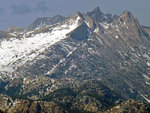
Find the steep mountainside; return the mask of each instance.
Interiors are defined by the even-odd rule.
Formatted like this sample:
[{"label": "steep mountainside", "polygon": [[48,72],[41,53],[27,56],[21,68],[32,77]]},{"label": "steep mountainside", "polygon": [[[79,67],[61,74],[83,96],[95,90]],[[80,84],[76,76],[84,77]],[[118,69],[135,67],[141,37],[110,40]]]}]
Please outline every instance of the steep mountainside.
[{"label": "steep mountainside", "polygon": [[[150,102],[150,36],[147,29],[139,24],[139,22],[129,11],[125,11],[119,16],[102,13],[98,7],[92,11],[85,14],[78,12],[66,18],[61,19],[57,21],[50,20],[49,23],[42,19],[40,21],[36,21],[32,29],[28,30],[8,32],[12,37],[6,38],[1,38],[0,51],[0,93],[4,93],[14,98],[21,98],[33,100],[39,100],[44,99],[56,102],[62,99],[66,103],[65,97],[52,99],[53,95],[58,95],[62,91],[67,92],[62,88],[69,88],[75,97],[69,97],[74,99],[72,105],[76,104],[76,99],[78,100],[78,96],[81,96],[82,92],[78,92],[82,87],[85,81],[91,81],[95,80],[109,88],[109,92],[113,91],[120,95],[117,99],[128,98],[147,101]],[[113,104],[117,100],[113,100],[112,104],[106,101],[108,103],[104,105],[100,100],[96,100],[92,98],[90,101],[98,105],[100,104],[107,107]],[[96,89],[101,88],[97,85],[91,86],[93,83],[89,82],[85,84],[89,87],[90,95],[94,88]],[[111,97],[115,98],[113,93],[109,93],[110,95],[106,98]],[[39,27],[43,21],[46,22],[43,27]],[[88,91],[85,91],[84,95],[89,96]],[[84,100],[77,102],[82,104]],[[82,108],[87,108],[84,106],[78,106]],[[100,93],[97,92],[96,95]]]}]

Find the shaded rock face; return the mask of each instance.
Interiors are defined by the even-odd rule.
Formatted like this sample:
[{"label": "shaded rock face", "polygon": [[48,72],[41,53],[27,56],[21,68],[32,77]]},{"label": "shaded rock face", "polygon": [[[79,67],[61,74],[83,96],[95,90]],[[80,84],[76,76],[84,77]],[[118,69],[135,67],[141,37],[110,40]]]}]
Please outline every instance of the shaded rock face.
[{"label": "shaded rock face", "polygon": [[[70,88],[77,86],[76,90],[80,90],[81,83],[85,80],[97,80],[114,91],[118,93],[125,98],[129,98],[149,101],[150,97],[150,91],[149,87],[150,81],[150,38],[145,28],[140,25],[138,21],[130,12],[126,11],[121,16],[114,16],[102,13],[98,7],[94,10],[86,14],[78,13],[66,18],[62,21],[52,25],[46,24],[48,26],[21,33],[17,32],[17,36],[22,36],[22,38],[16,38],[14,34],[10,40],[2,40],[0,50],[1,55],[0,66],[0,81],[1,93],[5,93],[13,97],[17,97],[34,100],[42,99],[46,96],[64,87],[69,84]],[[87,98],[89,95],[79,102],[82,103],[94,102],[99,103],[95,99]],[[92,103],[93,107],[90,109],[98,109]],[[86,106],[81,106],[81,108],[89,108]],[[37,22],[38,26],[41,22]],[[7,50],[7,54],[3,49]],[[87,86],[91,86],[90,82]],[[76,105],[78,103],[72,103]],[[24,45],[28,44],[28,46]]]},{"label": "shaded rock face", "polygon": [[74,40],[79,41],[83,41],[88,39],[89,32],[88,31],[89,28],[88,27],[85,23],[81,23],[83,24],[81,25],[75,30],[69,34],[69,38],[70,37]]}]

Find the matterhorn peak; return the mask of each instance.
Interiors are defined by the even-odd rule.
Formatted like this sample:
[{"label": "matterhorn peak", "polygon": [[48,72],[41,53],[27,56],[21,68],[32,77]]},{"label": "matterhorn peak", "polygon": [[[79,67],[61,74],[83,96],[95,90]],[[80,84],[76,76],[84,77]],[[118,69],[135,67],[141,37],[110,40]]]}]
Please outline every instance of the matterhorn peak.
[{"label": "matterhorn peak", "polygon": [[92,13],[98,13],[101,14],[99,13],[103,14],[103,12],[101,12],[100,7],[98,7],[94,8],[91,12]]},{"label": "matterhorn peak", "polygon": [[105,19],[105,14],[102,12],[101,11],[99,7],[96,7],[95,9],[90,12],[89,12],[86,14],[99,22],[103,22]]}]

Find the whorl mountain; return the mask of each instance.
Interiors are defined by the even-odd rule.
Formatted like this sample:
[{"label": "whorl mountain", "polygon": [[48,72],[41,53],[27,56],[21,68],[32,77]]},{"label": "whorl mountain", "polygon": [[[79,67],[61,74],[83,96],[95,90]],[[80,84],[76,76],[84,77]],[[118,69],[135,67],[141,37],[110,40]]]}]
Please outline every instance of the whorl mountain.
[{"label": "whorl mountain", "polygon": [[[85,14],[78,12],[68,17],[65,17],[58,15],[51,18],[43,17],[45,18],[39,18],[30,25],[27,30],[25,30],[19,27],[15,28],[11,28],[7,31],[0,31],[0,85],[1,101],[4,101],[5,105],[0,105],[1,112],[19,112],[24,111],[24,113],[33,112],[69,112],[73,113],[86,112],[104,112],[111,107],[117,104],[121,104],[122,101],[129,99],[133,99],[143,101],[150,102],[150,28],[145,26],[140,25],[139,21],[128,11],[124,11],[120,16],[102,13],[99,8],[95,8],[94,10]],[[138,102],[130,101],[125,106],[129,106],[133,104],[134,110],[139,106],[145,107],[141,110],[148,112],[150,111],[149,104],[141,104]],[[26,106],[24,109],[22,104]],[[134,106],[135,102],[137,106]],[[118,108],[116,108],[119,112]]]}]

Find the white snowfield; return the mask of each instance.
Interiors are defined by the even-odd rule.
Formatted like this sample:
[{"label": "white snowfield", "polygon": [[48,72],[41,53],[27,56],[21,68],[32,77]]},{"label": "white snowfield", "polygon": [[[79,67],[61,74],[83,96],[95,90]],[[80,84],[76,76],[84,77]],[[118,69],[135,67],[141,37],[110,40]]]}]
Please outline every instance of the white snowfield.
[{"label": "white snowfield", "polygon": [[24,64],[26,62],[32,60],[38,55],[51,46],[68,37],[65,35],[77,28],[79,25],[78,20],[79,22],[80,17],[78,15],[76,19],[69,19],[69,21],[64,25],[58,24],[51,32],[45,33],[36,34],[36,35],[31,37],[18,39],[14,38],[10,38],[10,40],[6,40],[6,39],[1,42],[0,47],[0,72],[12,72],[16,70],[18,66],[20,66]]}]

